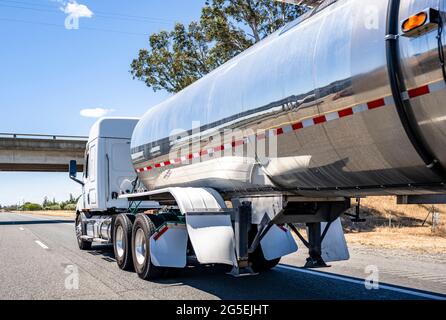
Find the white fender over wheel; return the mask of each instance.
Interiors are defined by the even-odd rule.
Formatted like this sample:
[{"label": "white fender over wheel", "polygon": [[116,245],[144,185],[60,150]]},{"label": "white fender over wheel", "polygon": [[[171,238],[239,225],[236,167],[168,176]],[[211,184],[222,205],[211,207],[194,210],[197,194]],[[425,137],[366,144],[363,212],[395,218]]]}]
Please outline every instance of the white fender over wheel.
[{"label": "white fender over wheel", "polygon": [[175,200],[181,212],[186,218],[187,232],[198,261],[204,264],[218,263],[232,265],[237,265],[235,250],[234,231],[232,225],[230,213],[227,208],[223,199],[218,192],[210,188],[167,188],[158,190],[135,194],[123,195],[122,198],[137,199],[145,199],[152,196],[169,195]]}]

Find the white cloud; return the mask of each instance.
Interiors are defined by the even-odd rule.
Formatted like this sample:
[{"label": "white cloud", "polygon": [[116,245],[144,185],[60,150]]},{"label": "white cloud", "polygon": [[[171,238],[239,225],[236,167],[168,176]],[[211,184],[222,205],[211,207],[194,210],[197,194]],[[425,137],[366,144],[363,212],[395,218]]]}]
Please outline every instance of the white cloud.
[{"label": "white cloud", "polygon": [[91,118],[100,118],[105,116],[113,112],[114,110],[112,109],[96,108],[93,108],[89,109],[83,109],[80,111],[80,115],[84,117]]},{"label": "white cloud", "polygon": [[81,4],[79,4],[75,1],[71,1],[67,3],[66,3],[64,7],[62,7],[63,12],[70,16],[77,18],[90,18],[93,16],[93,12],[85,5]]}]

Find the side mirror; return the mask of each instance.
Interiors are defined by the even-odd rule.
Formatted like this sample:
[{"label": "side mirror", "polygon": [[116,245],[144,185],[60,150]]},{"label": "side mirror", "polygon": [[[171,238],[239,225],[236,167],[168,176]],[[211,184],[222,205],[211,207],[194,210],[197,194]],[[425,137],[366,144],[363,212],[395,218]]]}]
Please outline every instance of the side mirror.
[{"label": "side mirror", "polygon": [[75,160],[71,160],[69,164],[69,174],[70,178],[76,178],[77,174],[77,161]]},{"label": "side mirror", "polygon": [[71,160],[69,164],[69,175],[70,179],[82,185],[83,187],[84,183],[76,178],[77,176],[77,164],[76,160]]}]

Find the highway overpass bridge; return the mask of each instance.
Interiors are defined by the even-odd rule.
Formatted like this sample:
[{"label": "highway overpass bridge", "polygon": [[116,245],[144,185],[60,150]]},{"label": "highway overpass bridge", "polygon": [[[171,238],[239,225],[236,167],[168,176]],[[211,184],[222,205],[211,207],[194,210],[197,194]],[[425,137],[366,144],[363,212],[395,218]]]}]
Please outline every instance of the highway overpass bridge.
[{"label": "highway overpass bridge", "polygon": [[41,135],[19,134],[0,133],[0,171],[45,172],[68,172],[68,167],[70,160],[76,160],[78,164],[78,171],[82,173],[84,164],[84,154],[87,141],[87,137],[71,136]]}]

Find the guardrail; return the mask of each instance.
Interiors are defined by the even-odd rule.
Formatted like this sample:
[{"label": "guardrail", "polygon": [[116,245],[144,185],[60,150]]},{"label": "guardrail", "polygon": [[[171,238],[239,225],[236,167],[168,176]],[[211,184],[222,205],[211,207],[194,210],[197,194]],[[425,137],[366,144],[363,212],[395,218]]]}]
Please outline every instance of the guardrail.
[{"label": "guardrail", "polygon": [[0,138],[4,137],[9,138],[19,139],[22,138],[35,138],[55,140],[83,140],[87,141],[89,137],[83,136],[79,136],[59,135],[54,135],[34,134],[28,134],[8,133],[0,133]]}]

